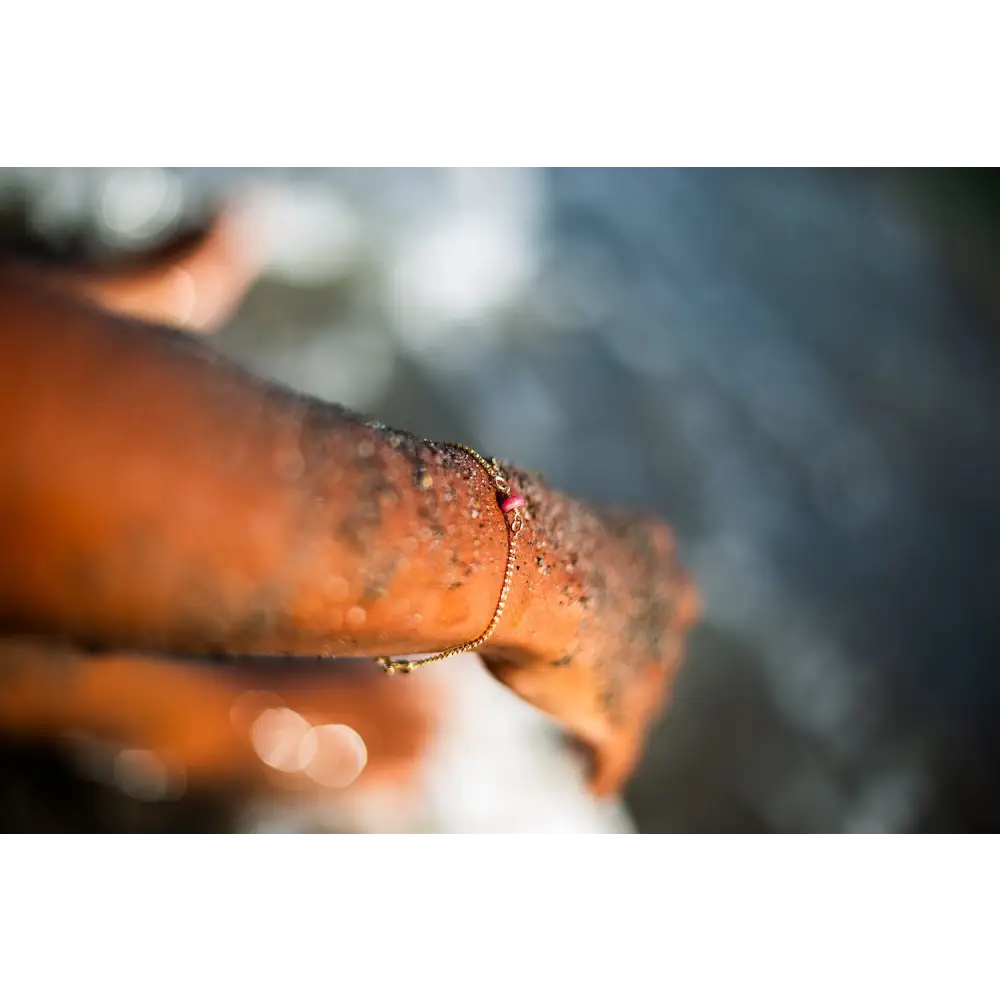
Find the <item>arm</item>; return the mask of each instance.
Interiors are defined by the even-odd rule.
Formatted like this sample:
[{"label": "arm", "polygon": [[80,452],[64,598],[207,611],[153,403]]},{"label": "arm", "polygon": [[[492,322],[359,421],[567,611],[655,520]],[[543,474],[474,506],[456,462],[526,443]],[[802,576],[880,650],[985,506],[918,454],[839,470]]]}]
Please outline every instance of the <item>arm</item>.
[{"label": "arm", "polygon": [[[0,619],[3,630],[67,636],[96,645],[189,653],[217,652],[352,655],[433,651],[468,640],[485,628],[497,601],[506,558],[506,530],[490,482],[466,454],[364,421],[348,412],[254,378],[194,340],[85,307],[9,272],[0,275]],[[634,763],[644,730],[678,661],[681,636],[695,613],[694,593],[674,561],[669,531],[653,522],[604,519],[518,470],[509,470],[513,487],[528,499],[513,587],[500,626],[481,654],[497,676],[539,707],[555,715],[597,751],[596,788],[616,787]]]}]

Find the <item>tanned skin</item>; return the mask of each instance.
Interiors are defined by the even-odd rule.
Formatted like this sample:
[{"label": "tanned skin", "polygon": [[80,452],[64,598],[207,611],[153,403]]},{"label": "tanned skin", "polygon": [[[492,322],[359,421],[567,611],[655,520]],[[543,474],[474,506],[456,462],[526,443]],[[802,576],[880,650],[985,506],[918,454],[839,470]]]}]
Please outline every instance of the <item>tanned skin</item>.
[{"label": "tanned skin", "polygon": [[[81,298],[82,286],[0,266],[0,636],[0,716],[10,724],[27,717],[67,723],[66,687],[48,680],[32,689],[30,664],[112,662],[120,678],[156,675],[165,691],[178,657],[214,657],[217,672],[242,657],[346,657],[433,652],[474,638],[488,624],[500,592],[507,549],[506,524],[484,471],[463,451],[415,437],[253,376],[178,330],[113,314]],[[695,591],[677,562],[670,529],[650,517],[601,514],[550,488],[540,476],[507,467],[512,488],[527,498],[514,583],[493,639],[477,651],[493,674],[531,703],[555,717],[593,751],[592,790],[615,792],[629,775],[680,661],[683,638],[697,612]],[[376,678],[381,685],[419,688],[419,675]],[[113,701],[110,690],[90,706],[92,716]],[[88,298],[116,307],[113,291]],[[176,323],[168,309],[142,314]],[[221,683],[200,667],[206,689]],[[325,665],[332,677],[343,667],[333,658]],[[446,660],[426,672],[456,669]],[[298,660],[270,660],[273,668]]]},{"label": "tanned skin", "polygon": [[248,223],[248,207],[233,206],[220,212],[206,231],[180,240],[158,252],[152,260],[144,260],[129,269],[80,270],[49,273],[46,277],[50,287],[57,285],[117,313],[198,333],[211,333],[231,315],[256,277],[262,262]]}]

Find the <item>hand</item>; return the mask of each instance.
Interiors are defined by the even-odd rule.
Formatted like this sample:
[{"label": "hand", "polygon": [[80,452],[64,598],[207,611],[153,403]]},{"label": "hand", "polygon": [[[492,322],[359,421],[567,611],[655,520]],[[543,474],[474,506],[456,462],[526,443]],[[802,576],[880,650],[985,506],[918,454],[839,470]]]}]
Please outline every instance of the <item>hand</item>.
[{"label": "hand", "polygon": [[[48,740],[64,747],[70,757],[84,755],[91,776],[127,790],[138,788],[142,799],[172,798],[187,786],[270,785],[301,791],[348,787],[369,771],[375,779],[403,768],[423,750],[431,720],[423,689],[405,691],[383,684],[370,662],[357,670],[342,669],[321,680],[283,663],[279,670],[246,660],[209,664],[181,658],[123,653],[87,653],[58,641],[21,637],[0,637],[0,729],[6,736]],[[370,752],[359,732],[368,733],[373,741]]]},{"label": "hand", "polygon": [[506,627],[484,651],[485,664],[502,681],[534,705],[555,716],[593,751],[592,789],[599,794],[617,791],[634,768],[648,727],[659,712],[679,666],[685,634],[699,614],[697,592],[677,561],[672,534],[664,525],[649,517],[597,514],[522,474],[517,481],[529,499],[521,568]]},{"label": "hand", "polygon": [[[67,636],[105,648],[140,648],[185,655],[212,653],[353,656],[436,652],[480,635],[497,605],[507,557],[507,530],[492,484],[468,455],[384,427],[260,381],[198,344],[85,308],[0,271],[0,371],[10,373],[0,397],[0,475],[8,477],[0,528],[0,609],[12,629]],[[605,516],[514,470],[511,484],[528,499],[512,585],[498,629],[482,650],[491,671],[527,699],[560,720],[595,751],[594,789],[613,792],[626,778],[677,664],[681,639],[697,609],[693,589],[675,562],[670,532],[651,520]]]}]

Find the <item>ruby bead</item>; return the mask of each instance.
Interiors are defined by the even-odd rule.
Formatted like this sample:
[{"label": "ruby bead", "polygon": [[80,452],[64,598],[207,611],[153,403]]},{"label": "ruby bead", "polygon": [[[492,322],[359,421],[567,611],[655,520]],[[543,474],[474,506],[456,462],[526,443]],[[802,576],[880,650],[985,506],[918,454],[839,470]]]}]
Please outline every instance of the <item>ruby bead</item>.
[{"label": "ruby bead", "polygon": [[501,508],[504,513],[518,509],[524,506],[525,502],[525,498],[523,496],[515,494],[505,498],[501,504]]}]

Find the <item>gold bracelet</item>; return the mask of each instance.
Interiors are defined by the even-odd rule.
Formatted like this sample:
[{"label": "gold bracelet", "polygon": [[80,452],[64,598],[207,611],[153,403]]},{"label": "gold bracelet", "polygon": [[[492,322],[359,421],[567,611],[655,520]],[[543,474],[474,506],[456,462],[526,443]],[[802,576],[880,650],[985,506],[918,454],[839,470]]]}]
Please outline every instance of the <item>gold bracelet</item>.
[{"label": "gold bracelet", "polygon": [[449,443],[450,447],[458,448],[471,456],[483,469],[490,478],[498,494],[498,505],[504,514],[508,535],[508,551],[503,582],[498,601],[491,619],[485,630],[474,639],[420,660],[393,660],[387,656],[378,656],[376,661],[387,675],[412,672],[421,666],[442,660],[453,655],[474,649],[488,641],[495,631],[503,613],[513,574],[518,537],[524,526],[522,511],[526,499],[521,495],[513,493],[495,457],[489,462],[474,449],[463,444]]}]

